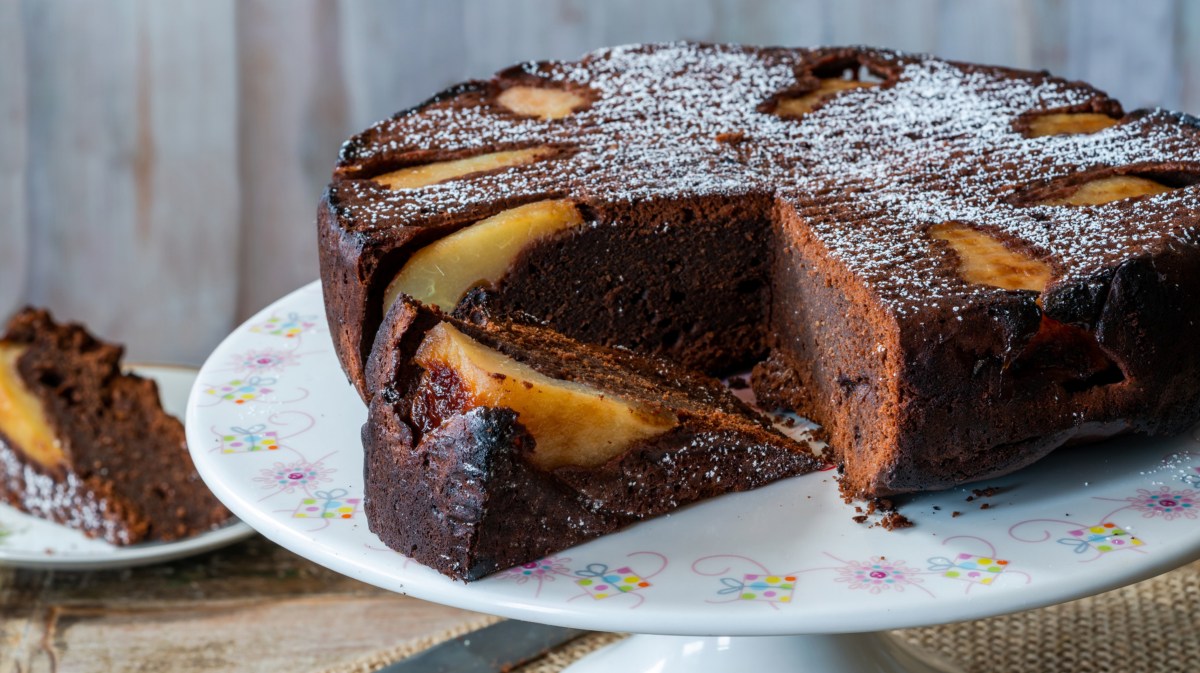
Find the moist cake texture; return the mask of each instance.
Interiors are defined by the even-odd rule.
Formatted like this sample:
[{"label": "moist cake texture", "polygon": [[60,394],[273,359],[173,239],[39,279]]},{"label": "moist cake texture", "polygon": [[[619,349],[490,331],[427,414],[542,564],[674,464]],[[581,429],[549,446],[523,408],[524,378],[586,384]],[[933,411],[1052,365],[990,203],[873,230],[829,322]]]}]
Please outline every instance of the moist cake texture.
[{"label": "moist cake texture", "polygon": [[451,577],[473,580],[703,499],[752,488],[822,467],[806,445],[784,436],[717,381],[656,358],[580,343],[547,328],[489,319],[475,312],[471,321],[457,319],[402,296],[385,318],[367,374],[374,393],[363,435],[368,520],[372,531],[392,548]]},{"label": "moist cake texture", "polygon": [[232,515],[210,493],[197,474],[186,447],[183,424],[162,410],[155,382],[120,370],[122,347],[96,339],[78,324],[57,324],[45,310],[25,309],[12,318],[0,343],[0,497],[8,504],[121,546],[148,540],[175,540],[207,531],[227,521]]},{"label": "moist cake texture", "polygon": [[[1200,302],[1200,121],[1162,109],[1124,113],[1119,103],[1086,84],[1029,72],[866,48],[782,49],[684,43],[621,47],[594,52],[577,62],[527,63],[451,89],[368,129],[345,144],[319,212],[322,278],[338,354],[349,378],[370,398],[363,370],[384,312],[383,292],[419,249],[517,205],[553,200],[573,202],[583,223],[526,244],[506,274],[463,297],[493,315],[541,322],[576,339],[661,354],[710,373],[757,363],[752,383],[761,401],[790,407],[824,425],[851,495],[872,496],[935,489],[1002,474],[1032,462],[1057,446],[1126,432],[1177,433],[1200,416],[1200,327],[1195,314]],[[389,189],[387,176],[420,165],[442,181]],[[570,94],[545,115],[526,95],[531,88]],[[516,150],[537,150],[482,160],[464,174],[442,163]],[[1013,285],[1013,267],[1035,270]]]}]

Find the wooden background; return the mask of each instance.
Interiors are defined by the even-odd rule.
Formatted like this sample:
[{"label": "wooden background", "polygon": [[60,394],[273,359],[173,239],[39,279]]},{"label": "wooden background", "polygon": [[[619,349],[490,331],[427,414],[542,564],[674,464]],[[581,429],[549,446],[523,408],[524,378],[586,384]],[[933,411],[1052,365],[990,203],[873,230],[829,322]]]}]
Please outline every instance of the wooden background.
[{"label": "wooden background", "polygon": [[316,275],[314,210],[338,146],[345,136],[458,80],[486,75],[517,60],[572,57],[605,44],[682,39],[799,45],[861,43],[932,52],[947,57],[1037,68],[1089,80],[1123,100],[1127,108],[1156,105],[1200,113],[1200,3],[1187,0],[739,0],[427,0],[340,2],[329,0],[28,0],[0,0],[0,315],[25,302],[47,305],[62,317],[88,321],[100,334],[129,343],[132,359],[199,363],[236,322]]}]

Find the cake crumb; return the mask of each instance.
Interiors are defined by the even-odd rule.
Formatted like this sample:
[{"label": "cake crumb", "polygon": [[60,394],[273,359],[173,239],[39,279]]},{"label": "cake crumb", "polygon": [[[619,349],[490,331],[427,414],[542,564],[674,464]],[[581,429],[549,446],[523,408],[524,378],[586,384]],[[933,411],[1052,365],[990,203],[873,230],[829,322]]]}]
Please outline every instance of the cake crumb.
[{"label": "cake crumb", "polygon": [[960,516],[963,512],[955,511],[951,513],[952,518],[956,518]]},{"label": "cake crumb", "polygon": [[978,507],[982,510],[990,509],[991,505],[988,503],[983,503]]},{"label": "cake crumb", "polygon": [[[898,512],[894,501],[885,497],[865,501],[865,506],[855,505],[854,509],[857,514],[851,517],[853,521],[860,524],[867,523],[874,515],[879,514],[878,518],[870,524],[871,528],[879,527],[889,531],[915,526],[912,520]],[[851,499],[847,498],[846,503],[851,505]]]},{"label": "cake crumb", "polygon": [[908,518],[896,511],[891,511],[884,515],[878,525],[889,531],[913,527],[914,523]]},{"label": "cake crumb", "polygon": [[733,132],[725,132],[717,134],[715,137],[716,142],[726,144],[737,144],[746,140],[746,133],[739,131]]}]

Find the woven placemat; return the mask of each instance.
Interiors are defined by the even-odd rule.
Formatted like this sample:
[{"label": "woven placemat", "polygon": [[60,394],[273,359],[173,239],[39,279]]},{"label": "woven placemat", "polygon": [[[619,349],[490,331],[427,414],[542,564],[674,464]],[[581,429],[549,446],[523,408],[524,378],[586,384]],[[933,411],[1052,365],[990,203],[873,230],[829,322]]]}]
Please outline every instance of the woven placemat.
[{"label": "woven placemat", "polygon": [[[973,673],[1195,673],[1200,670],[1200,562],[1153,579],[1096,596],[1046,608],[970,622],[894,632],[914,644],[940,654]],[[400,644],[322,673],[368,673],[440,642],[498,620],[493,617],[482,617],[452,630]],[[578,639],[525,666],[515,669],[512,673],[557,673],[586,654],[625,637],[617,634],[597,633]]]}]

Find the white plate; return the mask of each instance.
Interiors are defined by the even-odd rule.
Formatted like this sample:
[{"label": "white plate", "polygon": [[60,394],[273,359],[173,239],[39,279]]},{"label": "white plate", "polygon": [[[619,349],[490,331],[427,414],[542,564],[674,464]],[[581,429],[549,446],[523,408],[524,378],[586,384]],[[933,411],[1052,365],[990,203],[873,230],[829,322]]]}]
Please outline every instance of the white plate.
[{"label": "white plate", "polygon": [[841,503],[831,473],[801,476],[754,491],[708,501],[470,584],[452,581],[390,550],[369,532],[362,510],[362,458],[359,434],[366,410],[338,367],[326,325],[319,284],[314,283],[280,300],[236,330],[203,366],[188,406],[189,444],[199,471],[213,490],[238,516],[276,542],[323,565],[375,585],[444,604],[528,620],[604,630],[687,635],[759,635],[861,632],[964,620],[1047,605],[1104,591],[1164,572],[1200,556],[1200,443],[1190,435],[1172,439],[1126,439],[1060,451],[1032,468],[986,484],[1003,492],[967,503],[970,488],[917,496],[902,509],[918,525],[896,533],[853,523],[854,508]]},{"label": "white plate", "polygon": [[[24,513],[6,505],[0,504],[0,564],[41,569],[88,570],[130,567],[172,560],[215,549],[254,535],[254,529],[237,520],[221,528],[184,540],[118,546],[87,537],[80,532]],[[132,370],[157,382],[164,407],[170,413],[182,418],[186,409],[188,394],[196,378],[196,371],[190,368],[159,365],[133,365]]]}]

